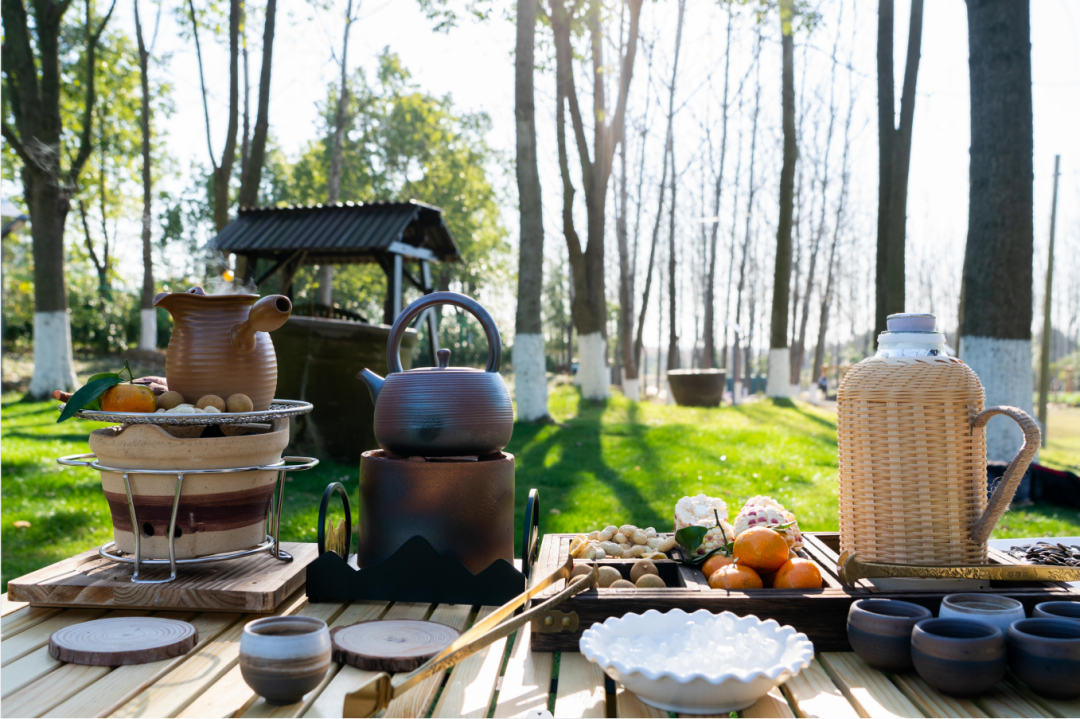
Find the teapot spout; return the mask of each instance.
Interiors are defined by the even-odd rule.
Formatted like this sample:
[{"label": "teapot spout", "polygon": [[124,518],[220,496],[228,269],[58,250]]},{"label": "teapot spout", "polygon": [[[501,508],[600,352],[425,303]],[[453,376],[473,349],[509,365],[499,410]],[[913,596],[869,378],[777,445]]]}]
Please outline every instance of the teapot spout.
[{"label": "teapot spout", "polygon": [[292,309],[291,301],[285,295],[271,295],[261,299],[252,306],[249,312],[248,319],[235,325],[231,332],[231,341],[234,348],[240,352],[250,352],[256,347],[256,332],[271,332],[281,327],[290,316]]},{"label": "teapot spout", "polygon": [[378,395],[384,383],[384,379],[370,370],[365,368],[357,375],[357,379],[361,380],[367,387],[371,396],[373,404],[377,401]]}]

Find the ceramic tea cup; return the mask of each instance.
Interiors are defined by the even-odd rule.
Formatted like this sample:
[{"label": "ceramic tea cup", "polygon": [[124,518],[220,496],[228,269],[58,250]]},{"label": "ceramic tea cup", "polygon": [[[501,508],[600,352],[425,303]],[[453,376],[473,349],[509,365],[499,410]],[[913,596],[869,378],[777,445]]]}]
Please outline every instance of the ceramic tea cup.
[{"label": "ceramic tea cup", "polygon": [[1043,602],[1035,606],[1032,615],[1033,618],[1049,618],[1067,620],[1075,622],[1080,622],[1080,601],[1054,601],[1050,602]]},{"label": "ceramic tea cup", "polygon": [[1007,631],[1008,663],[1013,674],[1039,695],[1055,699],[1070,700],[1080,697],[1080,623],[1063,619],[1033,618],[1014,622]]},{"label": "ceramic tea cup", "polygon": [[272,704],[290,704],[301,700],[306,693],[316,688],[328,671],[331,660],[331,640],[326,622],[315,618],[295,616],[266,617],[245,625],[241,639],[239,663],[244,680],[254,691]]},{"label": "ceramic tea cup", "polygon": [[847,635],[853,650],[872,667],[881,671],[892,672],[910,671],[912,667],[911,652],[911,634],[916,622],[933,617],[930,610],[920,605],[902,601],[886,599],[862,599],[851,604],[847,621]]},{"label": "ceramic tea cup", "polygon": [[968,593],[947,595],[942,601],[938,615],[943,618],[967,619],[995,626],[1005,632],[1014,621],[1026,618],[1024,607],[1019,601],[1008,597],[988,594]]},{"label": "ceramic tea cup", "polygon": [[939,618],[924,620],[915,625],[911,637],[911,653],[914,666],[921,678],[942,693],[959,697],[972,697],[991,689],[1003,678],[1006,668],[1006,647],[1004,633],[995,626],[967,619]]}]

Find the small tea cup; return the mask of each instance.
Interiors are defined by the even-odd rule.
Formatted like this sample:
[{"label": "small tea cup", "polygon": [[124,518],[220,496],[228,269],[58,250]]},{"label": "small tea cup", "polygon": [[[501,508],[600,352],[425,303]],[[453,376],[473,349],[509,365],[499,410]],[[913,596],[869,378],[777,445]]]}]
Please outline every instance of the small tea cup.
[{"label": "small tea cup", "polygon": [[1004,676],[1006,669],[1006,649],[1004,633],[996,626],[968,619],[939,618],[924,620],[915,625],[911,637],[911,653],[914,666],[922,679],[942,693],[959,697],[974,697],[994,687]]},{"label": "small tea cup", "polygon": [[995,626],[1005,632],[1014,621],[1026,618],[1024,607],[1020,602],[1012,598],[993,594],[962,593],[947,595],[942,601],[939,611],[939,617],[972,620]]},{"label": "small tea cup", "polygon": [[1080,697],[1080,623],[1063,619],[1034,618],[1013,622],[1007,633],[1009,667],[1017,678],[1039,695],[1054,699],[1070,700]]},{"label": "small tea cup", "polygon": [[290,704],[300,701],[304,695],[318,686],[329,669],[331,660],[331,640],[326,622],[316,618],[296,616],[278,616],[255,620],[245,626],[241,638],[239,662],[243,679],[258,694],[272,704]]},{"label": "small tea cup", "polygon": [[911,647],[911,634],[913,628],[919,621],[933,617],[930,610],[918,604],[888,599],[862,599],[851,603],[847,621],[847,635],[853,650],[872,667],[880,671],[891,672],[903,672],[912,670]]},{"label": "small tea cup", "polygon": [[1032,615],[1033,618],[1049,618],[1066,620],[1076,622],[1080,622],[1080,601],[1051,601],[1037,604],[1034,609]]}]

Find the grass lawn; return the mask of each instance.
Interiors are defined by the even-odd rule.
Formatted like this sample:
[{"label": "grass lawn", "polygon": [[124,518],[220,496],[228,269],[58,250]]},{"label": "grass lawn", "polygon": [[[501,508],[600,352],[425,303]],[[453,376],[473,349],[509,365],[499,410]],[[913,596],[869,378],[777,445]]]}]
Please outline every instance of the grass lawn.
[{"label": "grass lawn", "polygon": [[[518,533],[528,489],[538,487],[542,502],[542,531],[582,531],[625,522],[662,529],[670,527],[673,504],[683,495],[703,492],[727,498],[733,505],[756,493],[772,495],[795,512],[804,530],[836,530],[837,512],[835,414],[803,403],[784,408],[765,401],[716,409],[697,409],[629,402],[616,393],[605,403],[584,402],[572,387],[561,386],[552,393],[551,410],[557,424],[516,426],[510,450],[517,458]],[[99,424],[73,420],[57,426],[55,402],[20,402],[17,394],[2,397],[2,575],[4,591],[9,579],[111,540],[111,523],[96,471],[56,465],[57,456],[89,452],[85,436]],[[314,541],[319,497],[329,481],[342,481],[356,496],[358,469],[325,462],[315,470],[290,477],[282,529],[285,540]],[[1080,513],[1044,504],[1007,513],[994,536],[1080,535]],[[1059,410],[1051,415],[1051,443],[1041,458],[1049,465],[1080,471],[1080,410]],[[18,519],[31,523],[26,529],[12,526]]]}]

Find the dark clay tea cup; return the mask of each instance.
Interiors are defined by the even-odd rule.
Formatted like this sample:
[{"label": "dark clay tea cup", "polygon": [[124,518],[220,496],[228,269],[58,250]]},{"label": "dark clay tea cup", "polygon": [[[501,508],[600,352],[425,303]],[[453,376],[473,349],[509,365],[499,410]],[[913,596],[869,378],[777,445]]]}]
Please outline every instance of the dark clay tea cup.
[{"label": "dark clay tea cup", "polygon": [[1003,678],[1006,668],[1006,650],[1004,633],[997,627],[967,619],[925,619],[914,626],[911,638],[911,651],[913,663],[920,677],[937,690],[948,695],[960,697],[974,697],[992,688]]},{"label": "dark clay tea cup", "polygon": [[331,642],[326,622],[316,618],[297,616],[275,616],[252,621],[245,626],[241,638],[239,662],[243,679],[255,692],[272,704],[290,704],[300,701],[304,695],[317,687],[329,670],[331,659]]},{"label": "dark clay tea cup", "polygon": [[911,632],[917,622],[933,617],[930,610],[920,605],[902,601],[886,599],[864,599],[854,602],[850,607],[847,622],[847,635],[853,651],[876,670],[894,673],[912,670],[911,647]]},{"label": "dark clay tea cup", "polygon": [[1033,618],[1047,618],[1067,620],[1080,623],[1080,601],[1052,601],[1050,602],[1043,602],[1035,606],[1032,615]]},{"label": "dark clay tea cup", "polygon": [[1014,622],[1007,631],[1008,661],[1012,673],[1037,694],[1053,699],[1070,700],[1080,697],[1080,623],[1063,619],[1033,618]]}]

